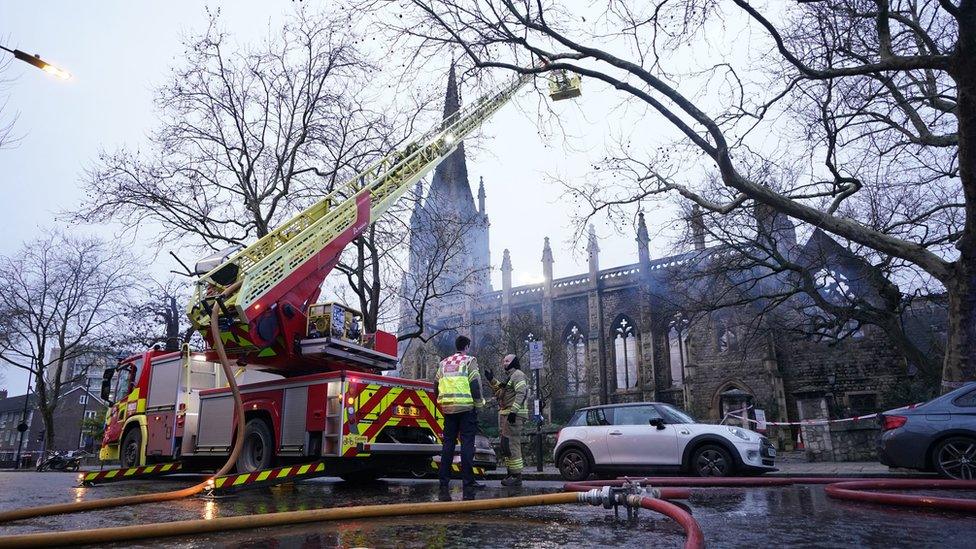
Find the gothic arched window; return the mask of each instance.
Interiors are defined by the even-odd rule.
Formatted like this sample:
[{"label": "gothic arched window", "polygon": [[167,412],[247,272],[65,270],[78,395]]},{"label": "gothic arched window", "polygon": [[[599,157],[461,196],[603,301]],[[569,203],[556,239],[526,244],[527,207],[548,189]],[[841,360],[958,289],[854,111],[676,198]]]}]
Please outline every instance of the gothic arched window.
[{"label": "gothic arched window", "polygon": [[717,349],[721,354],[737,348],[738,340],[735,330],[726,322],[722,321],[715,324],[716,345]]},{"label": "gothic arched window", "polygon": [[586,389],[586,338],[580,330],[578,326],[574,323],[566,330],[565,345],[566,366],[567,376],[567,395],[580,395],[585,393]]},{"label": "gothic arched window", "polygon": [[684,373],[684,369],[689,357],[688,349],[689,329],[688,321],[678,314],[672,320],[669,324],[668,339],[670,366],[671,380],[672,386],[679,387],[683,385]]},{"label": "gothic arched window", "polygon": [[611,332],[614,344],[614,354],[617,390],[624,390],[637,387],[638,377],[636,336],[633,322],[622,315],[614,324]]}]

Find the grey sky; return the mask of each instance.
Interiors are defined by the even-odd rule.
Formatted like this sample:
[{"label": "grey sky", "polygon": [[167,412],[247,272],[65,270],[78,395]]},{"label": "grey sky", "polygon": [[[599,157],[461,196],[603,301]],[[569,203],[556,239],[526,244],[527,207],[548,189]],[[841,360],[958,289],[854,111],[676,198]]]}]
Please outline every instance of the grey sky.
[{"label": "grey sky", "polygon": [[[45,227],[66,227],[54,217],[57,210],[69,208],[81,198],[79,178],[101,149],[112,150],[122,145],[137,148],[156,121],[152,101],[152,88],[166,79],[170,67],[179,60],[182,35],[200,30],[206,23],[204,6],[197,2],[177,0],[166,2],[135,2],[121,1],[75,2],[0,2],[0,38],[5,46],[35,53],[73,73],[72,81],[61,82],[23,63],[12,63],[4,76],[14,78],[4,117],[19,113],[15,132],[24,136],[17,147],[0,151],[0,187],[4,191],[0,207],[4,238],[0,242],[0,254],[11,254]],[[602,157],[605,141],[620,133],[622,124],[654,130],[637,115],[621,113],[614,102],[620,98],[591,82],[584,82],[584,95],[573,104],[560,103],[556,108],[571,143],[567,148],[561,137],[550,143],[539,137],[535,123],[538,98],[528,94],[499,113],[483,132],[485,138],[475,154],[469,154],[469,172],[474,186],[482,175],[486,182],[492,264],[499,265],[503,248],[511,249],[516,284],[540,282],[543,237],[551,236],[555,259],[555,277],[586,271],[586,258],[573,250],[568,205],[559,186],[544,181],[551,175],[570,176],[587,172],[590,162]],[[269,23],[276,27],[293,8],[290,2],[239,0],[211,5],[220,5],[222,25],[239,42],[255,41],[266,35]],[[601,264],[603,268],[636,262],[636,246],[632,227],[624,227],[623,237],[601,221],[596,228],[601,240]],[[666,236],[653,236],[661,229],[666,235],[674,214],[667,208],[647,213],[652,236],[652,257],[668,253]],[[5,381],[12,394],[22,394],[26,386],[26,374],[8,367]],[[175,267],[165,250],[147,270],[158,275]],[[70,227],[74,230],[114,234],[111,227]],[[462,96],[475,97],[483,91],[462,89]],[[493,285],[500,287],[497,271]]]}]

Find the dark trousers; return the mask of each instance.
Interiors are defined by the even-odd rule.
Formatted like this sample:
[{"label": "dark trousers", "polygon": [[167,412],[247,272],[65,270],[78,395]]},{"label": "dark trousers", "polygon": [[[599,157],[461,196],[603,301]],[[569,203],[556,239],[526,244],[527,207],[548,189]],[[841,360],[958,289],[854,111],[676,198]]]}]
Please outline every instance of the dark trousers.
[{"label": "dark trousers", "polygon": [[439,470],[439,476],[441,487],[449,484],[456,444],[456,439],[460,433],[461,442],[461,471],[464,486],[475,483],[473,470],[474,442],[477,431],[477,413],[475,409],[465,412],[444,415],[443,445]]}]

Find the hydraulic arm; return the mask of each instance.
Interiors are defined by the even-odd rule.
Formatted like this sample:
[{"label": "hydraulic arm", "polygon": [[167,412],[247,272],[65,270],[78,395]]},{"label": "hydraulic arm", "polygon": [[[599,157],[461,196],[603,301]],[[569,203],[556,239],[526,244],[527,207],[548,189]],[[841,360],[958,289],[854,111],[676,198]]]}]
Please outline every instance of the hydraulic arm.
[{"label": "hydraulic arm", "polygon": [[[216,299],[221,310],[219,332],[229,354],[250,364],[281,371],[302,369],[295,364],[297,341],[305,337],[308,306],[317,300],[322,282],[336,265],[345,246],[357,237],[418,181],[452,153],[461,141],[487,120],[532,79],[532,75],[518,75],[494,94],[486,96],[452,116],[403,150],[389,154],[253,244],[237,252],[211,257],[203,270],[198,263],[199,278],[188,311],[189,318],[210,344],[211,306]],[[566,79],[564,74],[558,85],[566,98],[574,96],[570,87],[578,96],[579,79]]]}]

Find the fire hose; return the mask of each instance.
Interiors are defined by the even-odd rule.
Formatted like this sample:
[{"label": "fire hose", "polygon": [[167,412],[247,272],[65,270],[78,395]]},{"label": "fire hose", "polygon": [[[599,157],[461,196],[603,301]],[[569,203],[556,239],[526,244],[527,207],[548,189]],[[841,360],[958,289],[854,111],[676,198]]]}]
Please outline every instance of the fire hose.
[{"label": "fire hose", "polygon": [[[234,408],[237,419],[237,437],[231,453],[226,462],[213,476],[198,484],[179,490],[157,493],[57,504],[0,512],[0,523],[16,520],[52,515],[72,513],[91,510],[181,499],[200,493],[205,489],[212,478],[226,474],[234,465],[242,449],[245,425],[242,401],[237,383],[220,337],[217,319],[219,315],[218,304],[216,299],[211,314],[211,332],[213,336],[215,349],[219,357],[222,368],[234,398]],[[226,294],[235,289],[236,283],[223,292]]]},{"label": "fire hose", "polygon": [[[575,503],[587,503],[606,506],[616,503],[659,511],[676,518],[686,529],[693,528],[685,547],[689,549],[703,547],[701,532],[691,515],[682,509],[657,497],[688,497],[688,491],[675,489],[652,493],[652,497],[636,494],[619,494],[616,500],[610,502],[611,493],[594,488],[582,493],[573,492],[452,502],[410,503],[331,508],[249,515],[209,519],[201,519],[84,530],[17,535],[0,537],[0,548],[13,547],[40,547],[76,544],[93,544],[206,533],[221,531],[280,526],[313,522],[399,516],[441,514]],[[697,536],[695,543],[691,542],[693,534]]]}]

